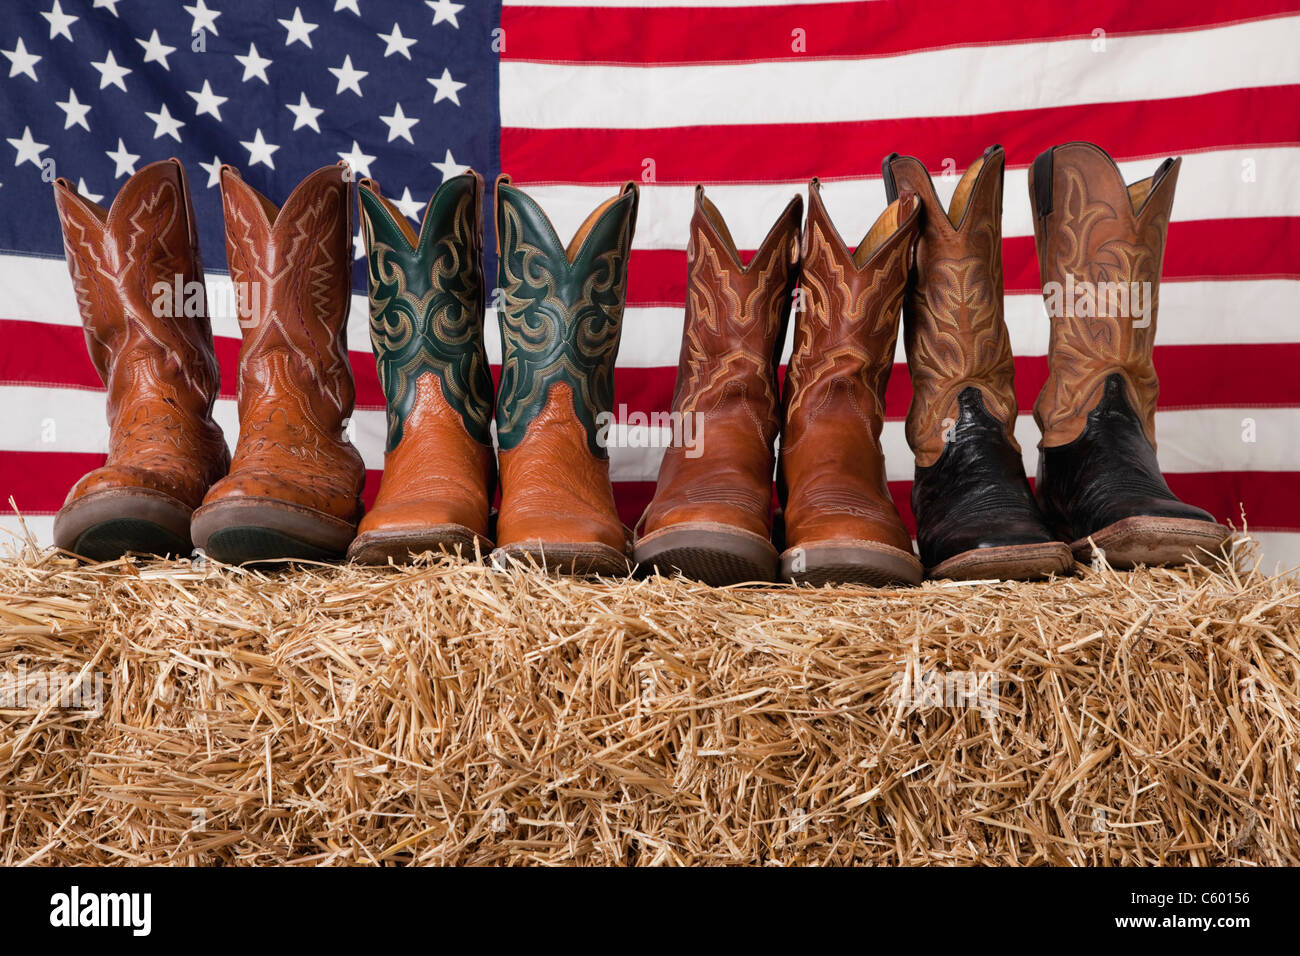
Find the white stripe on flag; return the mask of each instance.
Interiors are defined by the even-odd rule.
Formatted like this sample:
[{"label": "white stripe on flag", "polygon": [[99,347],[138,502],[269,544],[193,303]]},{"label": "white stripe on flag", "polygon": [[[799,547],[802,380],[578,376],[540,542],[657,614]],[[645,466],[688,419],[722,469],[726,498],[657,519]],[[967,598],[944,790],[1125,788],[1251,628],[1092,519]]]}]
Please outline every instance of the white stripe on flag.
[{"label": "white stripe on flag", "polygon": [[[1300,147],[1272,147],[1213,151],[1184,155],[1171,221],[1300,216]],[[740,249],[755,249],[791,199],[808,191],[806,183],[706,186],[708,196],[720,210]],[[685,250],[689,237],[689,223],[694,210],[694,185],[642,185],[634,248]],[[875,177],[823,182],[822,193],[827,209],[846,243],[858,243],[886,206],[886,196],[878,165],[882,157],[863,158]],[[595,207],[615,192],[609,185],[523,185],[552,219],[563,242],[572,236]],[[1003,236],[1026,237],[1034,235],[1028,191],[1028,164],[1034,157],[1016,157],[1022,166],[1005,171]],[[1161,159],[1119,162],[1127,183],[1153,175]],[[936,191],[947,206],[960,177],[941,177],[934,169]],[[978,157],[955,157],[955,161],[966,164]],[[1251,180],[1242,179],[1249,160]],[[907,153],[907,142],[898,143],[899,152]]]},{"label": "white stripe on flag", "polygon": [[1300,83],[1300,16],[1203,29],[1108,37],[1104,52],[1095,52],[1091,37],[1049,41],[951,48],[875,58],[652,67],[502,62],[500,72],[501,125],[514,128],[644,128],[754,124],[834,122],[982,114],[1140,99],[1148,101],[1252,87]]}]

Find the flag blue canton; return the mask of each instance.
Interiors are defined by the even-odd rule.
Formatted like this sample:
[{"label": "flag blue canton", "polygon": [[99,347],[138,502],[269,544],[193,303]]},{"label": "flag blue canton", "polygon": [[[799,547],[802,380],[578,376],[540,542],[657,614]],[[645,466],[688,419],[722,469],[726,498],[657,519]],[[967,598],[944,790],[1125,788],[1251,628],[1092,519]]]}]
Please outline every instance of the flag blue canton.
[{"label": "flag blue canton", "polygon": [[[278,205],[307,173],[344,158],[359,177],[372,176],[405,213],[415,218],[444,178],[472,166],[490,183],[499,169],[498,59],[492,41],[501,19],[498,0],[84,0],[9,0],[0,27],[0,156],[0,250],[30,255],[62,256],[62,242],[51,191],[53,177],[67,177],[84,194],[107,207],[128,176],[152,161],[177,156],[189,175],[207,268],[225,269],[218,169],[224,163],[239,167],[245,180]],[[357,258],[353,288],[365,288],[363,261]]]}]

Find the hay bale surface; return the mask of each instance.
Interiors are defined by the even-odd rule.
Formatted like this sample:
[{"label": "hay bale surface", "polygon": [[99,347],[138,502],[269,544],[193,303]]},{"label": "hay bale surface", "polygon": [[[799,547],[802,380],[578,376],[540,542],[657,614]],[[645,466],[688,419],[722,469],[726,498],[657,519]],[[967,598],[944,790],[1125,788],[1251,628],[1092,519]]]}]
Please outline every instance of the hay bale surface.
[{"label": "hay bale surface", "polygon": [[1239,563],[1118,573],[1105,567],[1047,583],[928,584],[913,590],[708,589],[682,580],[582,581],[436,558],[406,569],[308,567],[281,573],[134,560],[89,567],[35,551],[0,564],[0,680],[18,674],[104,674],[102,713],[11,698],[0,710],[0,864],[1291,864],[1300,863],[1300,586],[1243,569]]}]

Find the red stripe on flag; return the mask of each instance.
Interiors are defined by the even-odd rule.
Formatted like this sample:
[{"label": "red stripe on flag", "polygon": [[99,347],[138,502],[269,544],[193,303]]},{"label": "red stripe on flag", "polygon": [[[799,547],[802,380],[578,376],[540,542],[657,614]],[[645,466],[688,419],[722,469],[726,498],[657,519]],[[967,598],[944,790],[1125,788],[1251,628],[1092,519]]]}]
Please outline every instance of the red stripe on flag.
[{"label": "red stripe on flag", "polygon": [[501,165],[522,185],[545,183],[616,184],[641,177],[645,158],[654,158],[656,182],[679,184],[797,182],[817,176],[827,180],[879,175],[881,159],[893,151],[916,156],[936,172],[949,157],[963,169],[993,143],[1003,144],[1011,166],[1028,166],[1041,151],[1063,142],[1088,139],[1121,150],[1120,161],[1223,148],[1300,144],[1300,85],[1235,90],[1163,100],[1102,103],[952,117],[912,118],[831,123],[677,127],[649,129],[501,129]]},{"label": "red stripe on flag", "polygon": [[[1181,221],[1170,224],[1163,271],[1165,281],[1203,279],[1300,278],[1300,217],[1276,217]],[[628,304],[636,306],[667,305],[683,306],[685,300],[687,265],[685,250],[634,250],[629,264]],[[1003,242],[1004,280],[1007,293],[1033,293],[1041,290],[1037,259],[1032,236],[1005,237]],[[746,251],[741,254],[747,258],[753,253]]]},{"label": "red stripe on flag", "polygon": [[[1077,38],[1090,42],[1098,27],[1113,35],[1203,28],[1295,12],[1294,4],[1285,0],[1239,0],[1231,4],[1187,3],[1182,0],[1100,0],[1087,4],[955,4],[942,0],[919,0],[906,4],[874,2],[751,7],[643,8],[504,6],[501,21],[506,41],[502,60],[577,63],[655,64],[740,62],[885,56],[932,49]],[[803,51],[793,49],[796,35],[805,40]]]}]

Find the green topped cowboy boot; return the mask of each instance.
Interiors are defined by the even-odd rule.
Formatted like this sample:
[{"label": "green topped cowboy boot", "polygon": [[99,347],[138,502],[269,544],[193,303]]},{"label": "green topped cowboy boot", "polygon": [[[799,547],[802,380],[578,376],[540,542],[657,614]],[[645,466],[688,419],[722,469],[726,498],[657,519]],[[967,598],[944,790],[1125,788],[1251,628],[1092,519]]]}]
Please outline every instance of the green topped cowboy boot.
[{"label": "green topped cowboy boot", "polygon": [[375,505],[362,521],[348,556],[363,563],[397,562],[424,551],[490,551],[489,522],[496,472],[490,428],[493,404],[491,376],[483,342],[484,298],[482,267],[482,179],[473,171],[446,180],[429,202],[419,234],[370,179],[360,180],[359,195],[368,265],[371,339],[387,407],[387,437],[384,475]]},{"label": "green topped cowboy boot", "polygon": [[608,454],[600,435],[613,407],[614,369],[621,329],[629,256],[638,203],[638,189],[632,182],[588,216],[566,249],[540,206],[503,176],[496,183],[496,211],[501,299],[498,310],[504,352],[496,416],[502,495],[498,525],[498,548],[506,557],[526,557],[555,570],[584,574],[627,573],[630,534],[617,515],[610,479]]}]

